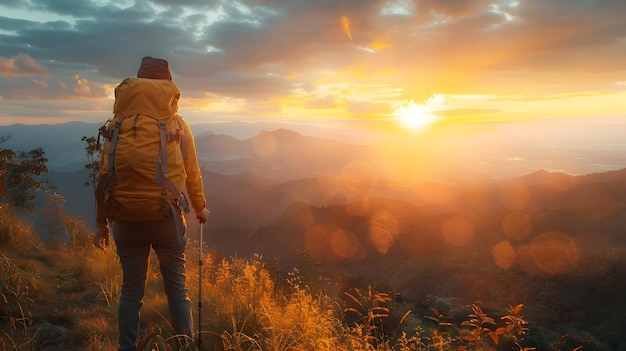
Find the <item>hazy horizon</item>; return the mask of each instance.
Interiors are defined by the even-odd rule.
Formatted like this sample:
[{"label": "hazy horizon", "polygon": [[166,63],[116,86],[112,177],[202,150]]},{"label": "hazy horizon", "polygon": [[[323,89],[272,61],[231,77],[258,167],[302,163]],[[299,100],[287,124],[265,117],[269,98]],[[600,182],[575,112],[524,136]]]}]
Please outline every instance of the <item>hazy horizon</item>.
[{"label": "hazy horizon", "polygon": [[[344,128],[339,122],[316,125],[305,121],[263,122],[190,123],[196,138],[202,138],[205,133],[224,134],[240,140],[250,139],[262,131],[272,131],[283,128],[292,130],[303,135],[344,142],[348,144],[367,145],[377,154],[375,168],[380,168],[382,173],[394,178],[408,177],[416,181],[439,180],[444,181],[517,178],[540,170],[576,175],[617,170],[626,167],[626,140],[621,136],[626,135],[626,123],[619,118],[599,116],[592,124],[581,118],[569,118],[529,121],[503,124],[461,125],[449,125],[444,127],[402,131],[394,130],[385,131],[369,127],[364,122],[357,128]],[[67,131],[63,129],[65,123],[45,125],[26,125],[23,129],[28,135],[12,132],[15,126],[0,126],[0,134],[14,134],[1,147],[29,149],[42,146],[50,160],[49,165],[52,170],[77,169],[84,163],[81,136],[96,136],[98,124],[87,123]]]}]

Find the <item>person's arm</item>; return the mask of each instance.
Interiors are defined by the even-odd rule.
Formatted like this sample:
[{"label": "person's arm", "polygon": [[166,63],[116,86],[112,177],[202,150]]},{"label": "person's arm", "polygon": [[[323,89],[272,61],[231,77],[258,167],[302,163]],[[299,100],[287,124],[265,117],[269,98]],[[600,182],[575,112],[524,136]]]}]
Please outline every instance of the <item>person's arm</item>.
[{"label": "person's arm", "polygon": [[186,181],[186,186],[190,199],[191,206],[193,207],[199,220],[204,223],[207,220],[210,213],[208,209],[206,209],[206,201],[204,193],[202,177],[197,157],[194,138],[188,124],[183,119],[183,125],[184,129],[183,133],[185,140],[184,144],[186,148],[186,153],[185,168],[187,176]]},{"label": "person's arm", "polygon": [[[104,203],[103,194],[95,193],[96,201],[96,223],[97,227],[94,236],[93,242],[96,247],[101,249],[105,249],[109,244],[109,236],[110,238],[109,229],[107,215],[104,207]],[[102,177],[106,172],[104,168],[105,156],[108,149],[108,141],[107,139],[100,161],[99,167],[98,182],[102,181]]]}]

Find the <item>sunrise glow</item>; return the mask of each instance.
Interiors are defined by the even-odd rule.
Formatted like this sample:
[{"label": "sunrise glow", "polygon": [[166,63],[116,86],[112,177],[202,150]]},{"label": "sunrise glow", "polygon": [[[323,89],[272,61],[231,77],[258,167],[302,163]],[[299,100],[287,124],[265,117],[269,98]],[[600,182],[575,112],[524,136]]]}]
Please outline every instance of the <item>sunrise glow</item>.
[{"label": "sunrise glow", "polygon": [[[137,59],[146,54],[162,56],[170,61],[174,80],[182,90],[181,111],[191,123],[272,120],[349,120],[379,124],[381,116],[394,116],[390,123],[400,122],[407,129],[422,130],[432,125],[515,122],[524,120],[569,117],[623,116],[626,106],[626,86],[623,74],[623,31],[611,30],[611,23],[622,23],[621,18],[608,19],[599,26],[587,20],[589,11],[570,11],[566,5],[497,0],[464,6],[389,0],[381,3],[377,11],[363,11],[341,7],[342,11],[322,6],[291,13],[287,7],[238,2],[232,6],[155,5],[142,8],[143,20],[126,22],[132,3],[120,6],[106,0],[91,4],[93,10],[87,12],[58,7],[31,9],[26,4],[0,5],[0,11],[14,21],[0,27],[7,49],[0,60],[0,99],[3,105],[0,121],[3,125],[24,121],[55,122],[73,120],[62,112],[72,105],[72,110],[91,111],[80,116],[87,121],[106,120],[111,102],[111,90],[119,81],[136,73]],[[170,33],[158,36],[159,48],[177,48],[156,50],[144,45],[125,45],[138,48],[109,61],[105,52],[82,55],[93,50],[67,48],[64,55],[54,43],[102,42],[108,40],[98,35],[126,25],[137,27],[125,37],[129,43],[148,43],[152,40],[147,33]],[[34,28],[44,28],[53,21],[59,24],[48,39],[46,30],[31,38]],[[178,17],[171,17],[166,24],[158,20],[160,15],[179,6]],[[111,13],[116,20],[112,23],[84,13]],[[598,36],[598,40],[577,41],[576,33],[587,33],[586,37]],[[445,108],[433,108],[432,103],[445,96]],[[162,29],[146,28],[147,23],[162,24]],[[596,43],[592,47],[576,46],[571,43]],[[552,23],[557,13],[564,21]],[[304,27],[316,30],[303,33]],[[604,14],[620,12],[607,10]],[[48,51],[59,53],[47,56]]]},{"label": "sunrise glow", "polygon": [[[451,161],[440,155],[468,153],[490,158],[494,150],[507,150],[496,159],[525,164],[532,159],[516,148],[520,145],[556,145],[568,149],[583,139],[589,148],[599,146],[619,149],[622,138],[604,133],[626,129],[626,77],[623,72],[624,58],[622,21],[619,5],[582,5],[577,11],[564,2],[534,3],[505,0],[494,0],[469,4],[396,0],[371,3],[363,8],[301,1],[292,6],[257,1],[197,4],[164,4],[151,1],[139,9],[130,0],[123,4],[105,0],[88,4],[89,10],[50,4],[34,8],[21,0],[0,7],[0,48],[4,48],[0,61],[0,124],[45,124],[75,121],[101,123],[110,118],[114,89],[124,78],[136,76],[139,59],[146,54],[169,60],[173,80],[180,88],[179,113],[191,124],[257,123],[256,134],[266,128],[289,127],[306,134],[316,132],[358,143],[403,145],[422,155],[413,163],[387,165],[385,172],[411,179],[437,167],[447,167]],[[124,27],[124,46],[112,34]],[[595,12],[608,18],[598,23],[588,15]],[[597,167],[615,167],[616,160],[604,160]],[[559,130],[562,137],[541,134],[548,130]],[[563,169],[561,161],[549,163],[557,170]],[[491,161],[482,161],[475,167],[490,167]],[[79,43],[99,43],[87,49]],[[91,14],[108,13],[106,19]]]},{"label": "sunrise glow", "polygon": [[408,106],[399,107],[394,111],[394,115],[398,117],[401,122],[407,127],[414,130],[421,130],[427,127],[431,124],[437,121],[438,118],[427,112],[425,107],[411,102]]}]

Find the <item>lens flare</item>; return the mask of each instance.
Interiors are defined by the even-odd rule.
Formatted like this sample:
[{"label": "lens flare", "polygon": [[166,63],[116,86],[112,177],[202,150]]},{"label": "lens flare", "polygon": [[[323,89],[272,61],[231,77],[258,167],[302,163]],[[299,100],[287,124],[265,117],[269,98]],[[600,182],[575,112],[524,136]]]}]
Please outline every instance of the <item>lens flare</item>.
[{"label": "lens flare", "polygon": [[369,211],[371,206],[370,205],[370,201],[368,197],[358,194],[348,194],[347,199],[346,209],[349,214],[355,216],[362,216],[366,215]]},{"label": "lens flare", "polygon": [[474,233],[475,234],[473,225],[468,219],[461,216],[456,216],[449,219],[443,224],[442,229],[442,233],[446,241],[451,244],[457,246],[464,246],[470,243],[474,237]]},{"label": "lens flare", "polygon": [[330,239],[330,245],[334,254],[339,257],[344,258],[349,258],[353,256],[357,253],[359,245],[355,235],[352,233],[341,229],[332,232]]},{"label": "lens flare", "polygon": [[556,275],[562,274],[570,272],[573,268],[569,260],[568,251],[572,238],[564,233],[558,232],[549,232],[540,235],[534,238],[530,245],[530,252],[533,259],[538,268],[544,272],[549,274]]},{"label": "lens flare", "polygon": [[313,227],[308,230],[305,235],[305,245],[309,254],[310,254],[312,258],[318,262],[325,264],[338,264],[343,258],[334,253],[331,241],[336,232],[341,230],[339,227],[331,225],[325,225],[321,224]]},{"label": "lens flare", "polygon": [[509,241],[504,241],[495,245],[492,251],[492,254],[495,264],[499,267],[503,269],[509,269],[515,263],[516,259],[516,255],[515,251]]},{"label": "lens flare", "polygon": [[375,168],[369,163],[362,161],[353,161],[344,165],[342,172],[342,178],[347,189],[357,192],[366,192],[372,189],[376,185],[378,178]]},{"label": "lens flare", "polygon": [[521,212],[510,212],[502,221],[502,227],[505,234],[508,238],[515,240],[522,240],[526,239],[529,235],[533,227],[530,217],[528,214]]},{"label": "lens flare", "polygon": [[395,216],[385,212],[375,216],[370,220],[369,237],[370,241],[380,253],[386,254],[395,242],[400,230],[399,224]]}]

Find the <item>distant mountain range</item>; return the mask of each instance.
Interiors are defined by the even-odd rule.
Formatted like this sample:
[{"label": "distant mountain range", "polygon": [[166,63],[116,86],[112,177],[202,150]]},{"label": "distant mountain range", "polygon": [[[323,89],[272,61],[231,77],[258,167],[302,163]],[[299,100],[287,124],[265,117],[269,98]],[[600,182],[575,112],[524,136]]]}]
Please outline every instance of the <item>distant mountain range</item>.
[{"label": "distant mountain range", "polygon": [[[324,176],[287,182],[271,186],[259,185],[250,178],[221,176],[211,173],[205,174],[208,194],[215,216],[210,226],[247,231],[247,240],[255,239],[258,243],[250,247],[268,247],[266,254],[286,257],[286,247],[267,241],[269,237],[285,237],[280,233],[291,232],[289,237],[303,240],[306,230],[317,224],[329,224],[359,233],[358,226],[366,226],[377,211],[393,214],[400,227],[398,231],[409,236],[418,231],[432,238],[440,237],[437,247],[445,247],[441,242],[441,226],[426,228],[423,223],[433,223],[450,216],[463,216],[475,224],[477,237],[485,234],[491,243],[506,239],[502,226],[504,217],[512,213],[525,213],[533,227],[523,241],[530,241],[534,236],[545,232],[560,231],[572,236],[592,232],[601,233],[617,248],[626,249],[626,238],[623,234],[626,222],[626,169],[618,171],[582,176],[571,176],[540,171],[517,179],[490,183],[452,186],[440,184],[426,184],[402,191],[391,189],[382,184],[365,191],[350,191],[340,179]],[[241,241],[217,233],[213,240],[223,243],[233,255]],[[303,225],[302,216],[312,217]],[[293,246],[298,241],[290,241]]]},{"label": "distant mountain range", "polygon": [[[456,213],[480,221],[508,212],[522,211],[535,215],[554,209],[579,209],[584,213],[567,220],[557,222],[581,224],[586,217],[591,222],[594,213],[608,221],[618,221],[623,210],[626,197],[626,170],[615,171],[578,176],[540,170],[522,177],[505,180],[461,183],[427,182],[404,184],[390,181],[367,166],[374,157],[368,147],[343,143],[314,137],[306,137],[292,131],[282,129],[272,132],[262,132],[250,139],[240,140],[228,136],[209,133],[197,137],[199,156],[202,161],[205,190],[209,205],[214,215],[209,226],[215,228],[230,228],[249,231],[284,222],[285,211],[294,211],[293,206],[300,204],[320,211],[329,206],[350,206],[356,208],[372,201],[399,201],[425,215],[436,216],[445,213]],[[75,215],[89,219],[93,214],[92,188],[84,185],[87,180],[86,170],[69,172],[51,171],[48,178],[68,200],[66,207]],[[273,153],[260,155],[254,148],[262,142],[258,140],[271,140]],[[356,164],[357,174],[346,171],[346,165]],[[552,216],[564,216],[564,211]]]},{"label": "distant mountain range", "polygon": [[[491,204],[479,206],[475,204],[465,206],[476,209],[493,206],[498,195],[484,183],[502,184],[512,182],[509,192],[520,191],[522,184],[532,201],[526,208],[536,210],[547,206],[560,208],[580,202],[581,194],[571,195],[570,186],[595,181],[610,184],[623,180],[621,172],[616,171],[577,176],[537,169],[524,176],[500,179],[488,177],[457,181],[442,177],[427,180],[416,177],[411,181],[392,178],[389,171],[390,159],[396,159],[395,163],[410,165],[415,159],[409,152],[388,147],[384,151],[371,145],[360,145],[332,139],[304,135],[289,129],[280,128],[273,131],[261,131],[246,140],[206,130],[195,132],[197,149],[204,175],[207,196],[220,216],[215,216],[215,226],[231,226],[249,229],[270,223],[294,202],[301,201],[312,206],[339,205],[355,197],[373,196],[406,200],[420,206],[426,205],[431,211],[451,210],[450,204],[445,202],[452,196],[460,196],[456,188],[461,188],[465,197],[462,202],[470,204],[478,197]],[[86,159],[82,137],[98,129],[99,125],[76,122],[59,125],[39,126],[14,125],[0,129],[0,135],[12,135],[11,139],[2,144],[2,148],[34,147],[43,146],[49,159],[50,179],[68,199],[68,208],[81,217],[89,217],[92,213],[91,187],[84,187],[87,177],[84,167]],[[547,189],[545,184],[555,184]]]},{"label": "distant mountain range", "polygon": [[[626,124],[615,118],[608,121],[599,118],[596,124],[583,124],[575,118],[502,125],[440,128],[425,134],[404,132],[383,140],[384,132],[371,128],[345,128],[337,124],[314,125],[303,122],[232,122],[191,124],[205,167],[220,173],[233,174],[250,168],[252,164],[258,169],[289,167],[294,160],[298,162],[301,172],[293,173],[296,178],[318,166],[325,167],[333,163],[334,153],[324,154],[324,150],[347,154],[355,149],[359,149],[356,159],[364,157],[380,168],[388,178],[393,173],[411,176],[420,180],[447,181],[454,182],[458,181],[515,178],[540,170],[578,175],[615,170],[626,167],[626,143],[623,138],[626,128]],[[101,123],[69,122],[60,124],[40,125],[17,124],[0,127],[0,137],[11,136],[0,147],[26,151],[41,147],[45,150],[50,170],[68,172],[81,170],[87,161],[82,136],[96,136]],[[305,158],[312,161],[308,168],[302,168]],[[284,171],[277,179],[286,179]],[[289,152],[293,154],[290,159],[285,158]],[[280,149],[272,150],[273,145]]]},{"label": "distant mountain range", "polygon": [[[86,161],[85,149],[86,145],[81,139],[85,136],[90,137],[97,137],[98,130],[105,121],[101,123],[69,122],[60,124],[38,125],[15,124],[7,126],[0,126],[0,136],[11,136],[0,147],[24,151],[42,147],[46,153],[49,169],[68,172],[82,169]],[[209,162],[220,158],[220,154],[231,158],[231,153],[236,151],[241,140],[249,139],[264,131],[284,129],[288,128],[295,131],[299,130],[306,133],[315,133],[342,138],[342,140],[359,140],[354,134],[340,129],[319,127],[300,124],[260,122],[255,123],[235,122],[227,123],[208,123],[190,125],[197,141],[201,141],[201,147],[208,146],[203,154]],[[244,152],[249,152],[253,150],[249,148]]]}]

